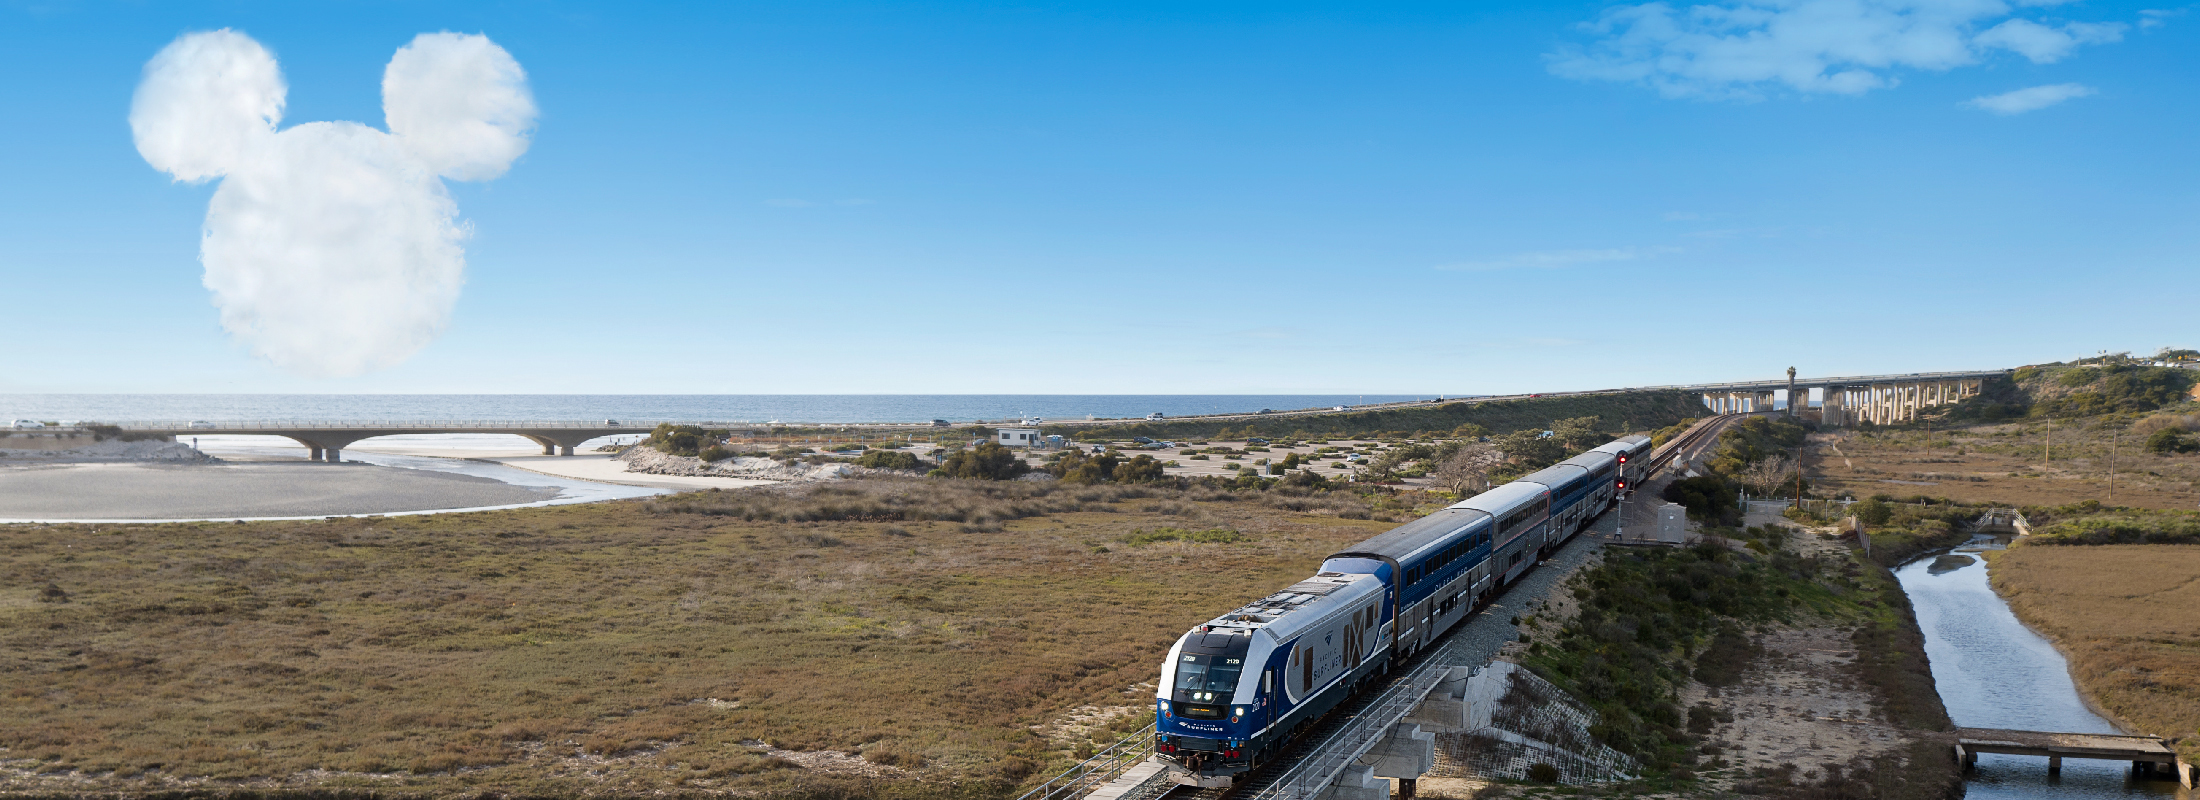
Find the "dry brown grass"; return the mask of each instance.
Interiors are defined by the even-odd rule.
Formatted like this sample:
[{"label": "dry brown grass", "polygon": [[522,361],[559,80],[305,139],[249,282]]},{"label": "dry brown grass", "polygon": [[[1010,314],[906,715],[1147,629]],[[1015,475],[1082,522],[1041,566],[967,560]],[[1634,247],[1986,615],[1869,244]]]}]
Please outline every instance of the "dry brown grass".
[{"label": "dry brown grass", "polygon": [[[2143,452],[2144,434],[2101,419],[2055,420],[2051,433],[2044,422],[2008,423],[1931,431],[1915,430],[1847,431],[1813,435],[1805,463],[1815,493],[1831,496],[1846,492],[1860,498],[1883,494],[1904,497],[1922,495],[1966,502],[2021,506],[2059,506],[2093,500],[2111,505],[2158,509],[2191,509],[2200,503],[2200,454],[2159,455]],[[2154,427],[2172,423],[2141,421]],[[2046,459],[2051,438],[2052,458]]]},{"label": "dry brown grass", "polygon": [[2078,684],[2099,706],[2138,731],[2172,737],[2192,737],[2200,727],[2200,545],[2109,545],[2077,547],[2021,546],[1990,555],[1994,585],[2024,622],[2055,639],[2069,660]]},{"label": "dry brown grass", "polygon": [[[200,777],[235,787],[384,786],[440,793],[484,787],[547,794],[684,788],[798,794],[853,790],[882,795],[995,794],[1069,754],[1033,729],[1073,706],[1144,704],[1162,652],[1189,625],[1308,573],[1323,555],[1389,526],[1291,511],[1257,499],[1173,491],[892,480],[766,494],[706,493],[667,500],[435,516],[237,524],[11,526],[0,547],[0,790],[157,789]],[[1229,528],[1248,538],[1239,543],[1122,545],[1134,529]],[[790,767],[776,752],[827,750],[862,756],[828,761],[875,770]],[[1309,509],[1366,506],[1317,496]],[[892,507],[954,513],[883,514]]]}]

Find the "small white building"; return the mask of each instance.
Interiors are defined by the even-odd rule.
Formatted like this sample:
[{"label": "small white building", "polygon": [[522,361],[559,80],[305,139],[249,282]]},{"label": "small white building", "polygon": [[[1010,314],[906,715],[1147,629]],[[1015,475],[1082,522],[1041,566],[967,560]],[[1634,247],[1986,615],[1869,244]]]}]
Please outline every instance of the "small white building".
[{"label": "small white building", "polygon": [[1000,445],[1012,447],[1036,447],[1042,444],[1043,440],[1038,429],[1032,428],[1000,428],[997,433],[997,441]]}]

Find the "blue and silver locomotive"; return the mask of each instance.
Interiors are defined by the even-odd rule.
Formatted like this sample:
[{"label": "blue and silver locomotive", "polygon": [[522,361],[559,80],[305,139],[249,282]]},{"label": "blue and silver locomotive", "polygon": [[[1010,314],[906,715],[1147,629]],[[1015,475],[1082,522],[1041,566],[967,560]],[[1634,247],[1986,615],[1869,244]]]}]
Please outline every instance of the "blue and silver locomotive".
[{"label": "blue and silver locomotive", "polygon": [[1628,436],[1381,534],[1327,558],[1317,574],[1190,630],[1172,647],[1162,667],[1156,699],[1156,753],[1182,784],[1223,786],[1272,757],[1306,727],[1399,662],[1430,645],[1593,520],[1639,479],[1652,447],[1646,436]]}]

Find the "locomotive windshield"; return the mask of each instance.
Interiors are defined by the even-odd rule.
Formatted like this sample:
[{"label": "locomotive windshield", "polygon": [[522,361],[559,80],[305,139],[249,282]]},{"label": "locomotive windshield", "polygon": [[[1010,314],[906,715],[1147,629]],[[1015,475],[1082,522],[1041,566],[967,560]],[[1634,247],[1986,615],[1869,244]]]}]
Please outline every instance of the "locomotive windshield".
[{"label": "locomotive windshield", "polygon": [[1227,703],[1234,692],[1243,669],[1243,657],[1239,655],[1212,655],[1182,654],[1176,670],[1176,696],[1180,701]]}]

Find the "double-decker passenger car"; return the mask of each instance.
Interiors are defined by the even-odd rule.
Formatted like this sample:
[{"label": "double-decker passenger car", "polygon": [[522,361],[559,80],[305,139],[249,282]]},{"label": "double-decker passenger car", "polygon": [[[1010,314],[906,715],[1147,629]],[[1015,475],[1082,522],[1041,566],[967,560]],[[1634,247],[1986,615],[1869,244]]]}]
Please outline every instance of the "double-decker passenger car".
[{"label": "double-decker passenger car", "polygon": [[1177,641],[1163,666],[1157,699],[1156,753],[1184,784],[1222,787],[1274,755],[1301,730],[1378,674],[1430,645],[1590,522],[1638,480],[1652,446],[1646,437],[1627,436],[1378,535],[1329,557],[1315,576],[1193,629]]}]

